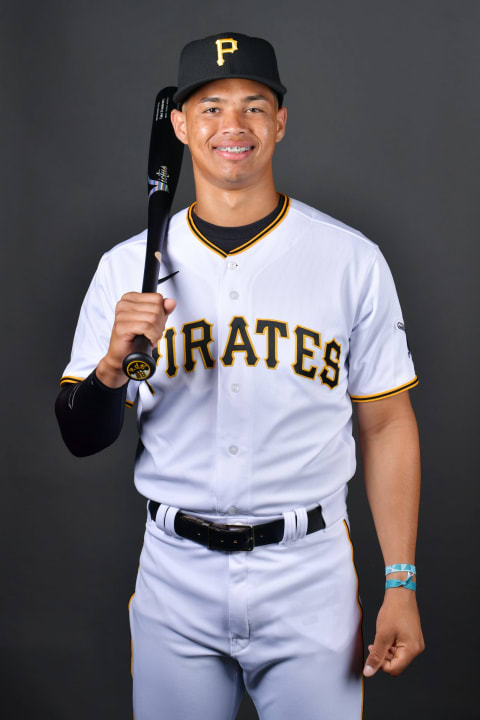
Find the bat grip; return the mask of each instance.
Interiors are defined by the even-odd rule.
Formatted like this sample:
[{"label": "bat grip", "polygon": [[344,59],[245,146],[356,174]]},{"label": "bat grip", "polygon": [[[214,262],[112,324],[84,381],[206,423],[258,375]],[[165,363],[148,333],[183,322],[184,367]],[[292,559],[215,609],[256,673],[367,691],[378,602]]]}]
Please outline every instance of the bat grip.
[{"label": "bat grip", "polygon": [[[150,198],[148,208],[148,224],[146,258],[142,288],[142,293],[153,293],[157,291],[160,264],[154,252],[162,248],[167,229],[169,216],[168,216],[171,200],[166,193],[156,192]],[[124,372],[130,379],[138,381],[146,380],[154,374],[156,369],[156,363],[152,356],[152,347],[150,342],[143,334],[135,337],[132,350],[125,358],[122,365]]]},{"label": "bat grip", "polygon": [[139,381],[146,380],[154,374],[156,369],[156,364],[152,354],[152,347],[150,342],[145,336],[140,335],[135,337],[133,344],[132,352],[127,355],[123,362],[123,369],[126,375],[131,379]]}]

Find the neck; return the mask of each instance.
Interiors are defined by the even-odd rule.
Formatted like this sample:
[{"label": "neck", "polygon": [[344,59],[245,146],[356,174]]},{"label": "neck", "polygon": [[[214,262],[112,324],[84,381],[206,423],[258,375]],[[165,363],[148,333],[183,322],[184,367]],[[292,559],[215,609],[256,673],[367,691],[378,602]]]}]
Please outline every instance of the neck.
[{"label": "neck", "polygon": [[262,183],[260,187],[251,187],[233,190],[228,190],[216,187],[196,187],[196,200],[195,213],[202,219],[210,223],[224,227],[232,227],[246,225],[257,221],[271,213],[280,201],[272,180],[271,184]]}]

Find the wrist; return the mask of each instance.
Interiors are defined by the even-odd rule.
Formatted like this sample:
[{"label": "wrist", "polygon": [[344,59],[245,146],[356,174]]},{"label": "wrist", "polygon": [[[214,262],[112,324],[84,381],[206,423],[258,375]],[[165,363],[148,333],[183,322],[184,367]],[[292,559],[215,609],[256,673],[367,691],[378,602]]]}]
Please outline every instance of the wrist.
[{"label": "wrist", "polygon": [[101,359],[95,371],[96,376],[101,383],[106,386],[112,388],[117,388],[121,387],[127,383],[128,379],[123,371],[123,367],[119,367],[107,356]]},{"label": "wrist", "polygon": [[391,605],[404,605],[416,604],[417,601],[416,596],[416,592],[413,591],[404,587],[386,588],[384,595],[384,603]]},{"label": "wrist", "polygon": [[385,588],[387,591],[391,589],[398,589],[416,592],[416,568],[414,564],[406,563],[396,563],[394,564],[390,564],[385,567],[385,574],[387,578]]}]

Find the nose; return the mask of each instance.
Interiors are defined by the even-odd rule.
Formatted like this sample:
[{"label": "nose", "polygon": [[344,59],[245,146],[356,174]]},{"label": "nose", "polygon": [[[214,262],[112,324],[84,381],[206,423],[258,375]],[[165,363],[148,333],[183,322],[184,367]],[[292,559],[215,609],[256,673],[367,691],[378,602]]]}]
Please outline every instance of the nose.
[{"label": "nose", "polygon": [[245,115],[241,110],[231,107],[225,109],[222,114],[220,131],[224,134],[232,134],[230,135],[244,134],[247,128],[246,123],[247,119]]}]

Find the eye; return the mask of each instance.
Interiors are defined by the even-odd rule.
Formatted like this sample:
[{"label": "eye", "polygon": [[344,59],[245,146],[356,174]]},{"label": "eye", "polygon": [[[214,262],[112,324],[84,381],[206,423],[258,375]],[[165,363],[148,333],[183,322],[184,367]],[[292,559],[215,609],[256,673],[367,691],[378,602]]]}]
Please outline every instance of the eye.
[{"label": "eye", "polygon": [[204,110],[204,113],[208,113],[211,114],[215,113],[220,109],[216,107],[211,107]]},{"label": "eye", "polygon": [[247,112],[260,113],[264,111],[260,108],[256,107],[249,107],[248,109],[247,107]]}]

